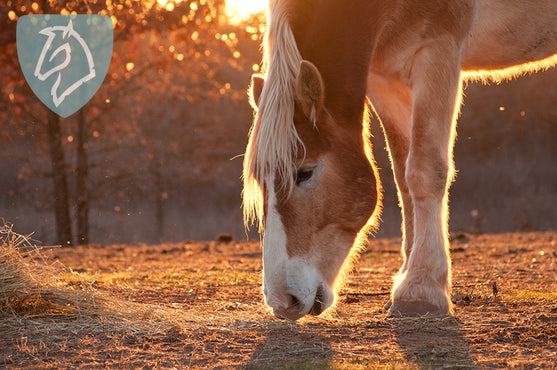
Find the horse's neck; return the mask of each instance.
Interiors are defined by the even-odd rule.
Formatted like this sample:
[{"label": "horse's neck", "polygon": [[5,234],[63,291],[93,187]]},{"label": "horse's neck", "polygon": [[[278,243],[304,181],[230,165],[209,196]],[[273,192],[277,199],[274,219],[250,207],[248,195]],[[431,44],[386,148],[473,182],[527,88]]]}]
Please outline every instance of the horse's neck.
[{"label": "horse's neck", "polygon": [[369,71],[369,64],[376,37],[380,33],[381,21],[375,17],[383,12],[378,11],[376,1],[354,1],[348,0],[341,5],[335,1],[319,2],[319,6],[310,6],[305,2],[298,2],[297,8],[292,10],[290,22],[302,57],[314,63],[321,73],[325,83],[326,105],[335,117],[349,124],[362,115],[365,100],[367,75]]}]

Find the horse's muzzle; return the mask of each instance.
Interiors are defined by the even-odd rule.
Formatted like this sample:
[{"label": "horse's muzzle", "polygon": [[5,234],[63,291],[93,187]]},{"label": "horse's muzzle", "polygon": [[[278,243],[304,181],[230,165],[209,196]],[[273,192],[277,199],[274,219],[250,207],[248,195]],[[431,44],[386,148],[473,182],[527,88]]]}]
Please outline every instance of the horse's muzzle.
[{"label": "horse's muzzle", "polygon": [[315,289],[315,294],[303,297],[299,294],[293,294],[292,290],[286,294],[287,305],[277,305],[273,308],[273,312],[276,317],[292,320],[296,320],[308,314],[316,316],[324,312],[333,302],[333,294],[329,287],[322,283]]}]

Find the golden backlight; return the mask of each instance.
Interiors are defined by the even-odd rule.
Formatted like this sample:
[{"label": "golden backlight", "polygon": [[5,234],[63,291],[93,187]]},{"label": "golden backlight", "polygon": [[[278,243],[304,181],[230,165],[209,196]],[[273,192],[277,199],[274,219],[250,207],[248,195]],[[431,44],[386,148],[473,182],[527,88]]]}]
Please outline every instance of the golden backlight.
[{"label": "golden backlight", "polygon": [[226,13],[229,18],[231,23],[237,24],[247,19],[252,14],[260,12],[264,10],[267,4],[267,0],[226,0]]},{"label": "golden backlight", "polygon": [[[226,0],[226,6],[225,11],[231,23],[238,24],[244,21],[253,14],[263,11],[267,3],[267,0]],[[173,11],[176,4],[181,3],[183,0],[156,0],[159,5],[163,7],[168,11]],[[191,5],[195,6],[196,4]]]}]

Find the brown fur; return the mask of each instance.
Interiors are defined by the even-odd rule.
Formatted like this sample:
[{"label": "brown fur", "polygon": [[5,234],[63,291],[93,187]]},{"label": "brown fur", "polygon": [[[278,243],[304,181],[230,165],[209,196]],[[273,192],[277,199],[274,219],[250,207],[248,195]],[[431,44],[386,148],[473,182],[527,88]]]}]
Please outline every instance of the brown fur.
[{"label": "brown fur", "polygon": [[[333,285],[359,232],[377,213],[380,187],[362,123],[367,95],[370,99],[383,125],[388,145],[403,215],[403,253],[405,261],[396,279],[392,294],[393,310],[404,314],[451,313],[451,272],[448,248],[448,189],[454,174],[452,153],[463,78],[502,80],[555,65],[557,59],[557,2],[550,0],[454,0],[409,1],[348,0],[341,3],[323,0],[271,0],[270,23],[266,46],[267,81],[261,91],[262,108],[258,112],[248,147],[244,176],[248,215],[252,215],[257,203],[251,197],[254,177],[260,184],[273,174],[278,201],[276,207],[286,234],[288,258],[299,257],[314,264],[329,285]],[[294,184],[296,168],[316,168],[308,183]],[[282,88],[285,110],[273,103],[278,85]],[[272,132],[278,133],[278,144],[267,144]],[[289,55],[289,42],[295,42],[296,55]],[[297,318],[301,312],[289,313],[285,316]],[[258,166],[266,169],[257,173]]]}]

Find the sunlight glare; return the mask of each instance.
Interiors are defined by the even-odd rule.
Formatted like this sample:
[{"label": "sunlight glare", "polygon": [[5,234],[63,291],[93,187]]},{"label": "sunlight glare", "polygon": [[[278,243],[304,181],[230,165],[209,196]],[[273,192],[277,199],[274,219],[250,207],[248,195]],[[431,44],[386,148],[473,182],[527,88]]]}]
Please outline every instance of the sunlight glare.
[{"label": "sunlight glare", "polygon": [[250,15],[263,11],[265,9],[267,2],[263,0],[226,0],[226,14],[229,18],[230,22],[234,24],[238,24],[250,17]]},{"label": "sunlight glare", "polygon": [[168,12],[172,12],[174,9],[176,4],[178,4],[182,2],[182,0],[172,0],[174,1],[166,0],[156,0],[156,1],[161,7],[165,8]]}]

